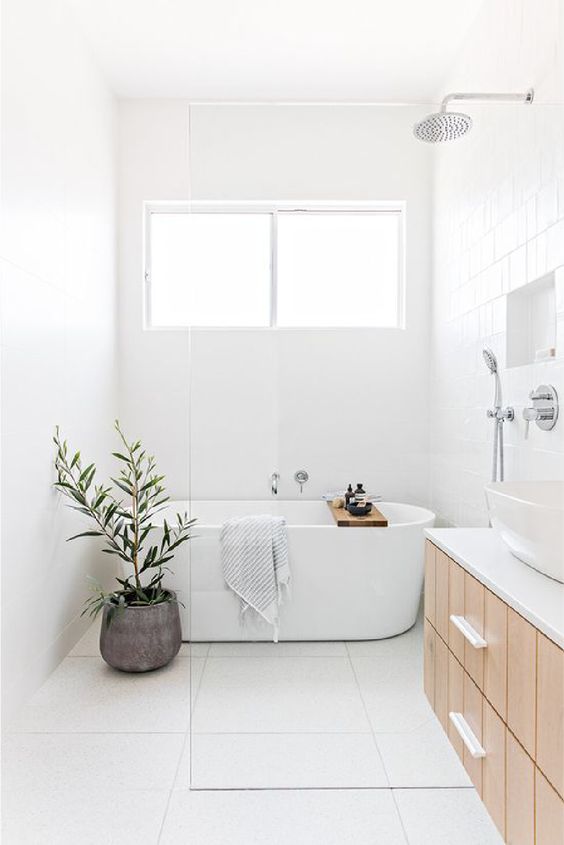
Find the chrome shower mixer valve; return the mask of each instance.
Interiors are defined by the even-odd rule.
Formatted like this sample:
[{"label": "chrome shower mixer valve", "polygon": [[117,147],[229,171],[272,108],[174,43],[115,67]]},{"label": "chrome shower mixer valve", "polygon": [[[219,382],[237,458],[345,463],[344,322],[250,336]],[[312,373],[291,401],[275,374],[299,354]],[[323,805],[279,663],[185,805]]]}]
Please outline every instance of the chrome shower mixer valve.
[{"label": "chrome shower mixer valve", "polygon": [[525,434],[525,439],[527,439],[529,434],[530,423],[535,422],[540,429],[546,431],[552,430],[557,423],[559,407],[558,402],[558,396],[555,388],[551,385],[541,384],[537,389],[530,392],[529,397],[532,402],[532,405],[523,409],[523,417],[526,423]]},{"label": "chrome shower mixer valve", "polygon": [[295,482],[300,486],[300,493],[302,493],[304,484],[309,480],[309,475],[307,471],[303,470],[299,470],[295,472],[294,477]]}]

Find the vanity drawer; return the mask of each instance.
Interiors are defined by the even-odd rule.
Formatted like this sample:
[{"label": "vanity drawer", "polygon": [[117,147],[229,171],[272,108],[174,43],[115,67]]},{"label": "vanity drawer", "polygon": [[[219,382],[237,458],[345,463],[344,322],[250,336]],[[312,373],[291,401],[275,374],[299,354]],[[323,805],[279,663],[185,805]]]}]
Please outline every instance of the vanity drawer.
[{"label": "vanity drawer", "polygon": [[564,651],[539,632],[537,636],[537,670],[536,763],[555,789],[564,797]]},{"label": "vanity drawer", "polygon": [[448,638],[448,644],[450,649],[460,662],[464,663],[464,647],[465,639],[463,633],[452,621],[452,617],[460,618],[464,618],[464,570],[457,564],[449,558],[448,601],[449,629]]},{"label": "vanity drawer", "polygon": [[425,546],[425,570],[424,593],[424,613],[426,618],[430,621],[433,626],[435,625],[435,559],[436,547],[427,539]]},{"label": "vanity drawer", "polygon": [[564,842],[564,802],[542,774],[537,767],[535,774],[535,811],[536,845],[553,845]]},{"label": "vanity drawer", "polygon": [[424,692],[433,710],[435,706],[435,642],[436,634],[433,627],[426,617],[424,621]]},{"label": "vanity drawer", "polygon": [[535,829],[534,793],[535,769],[534,764],[525,751],[509,731],[506,731],[506,841],[512,845],[534,845]]},{"label": "vanity drawer", "polygon": [[[484,638],[484,621],[485,589],[483,585],[465,571],[464,576],[464,618],[466,622],[480,638]],[[483,690],[484,672],[484,655],[485,649],[477,647],[465,638],[464,649],[464,667],[481,691]]]},{"label": "vanity drawer", "polygon": [[[483,746],[483,695],[468,674],[464,672],[463,709],[463,715],[466,722],[479,744]],[[482,798],[482,779],[483,757],[475,757],[465,744],[463,755],[464,766],[478,793]]]},{"label": "vanity drawer", "polygon": [[435,681],[434,704],[434,711],[446,733],[449,721],[448,714],[448,682],[449,660],[449,651],[447,646],[439,636],[435,637]]},{"label": "vanity drawer", "polygon": [[[449,654],[448,681],[448,712],[463,713],[464,670],[461,665],[451,652]],[[464,744],[459,734],[449,717],[447,732],[450,741],[458,755],[461,761],[463,761],[463,756]]]},{"label": "vanity drawer", "polygon": [[485,752],[482,770],[482,799],[489,813],[502,836],[505,836],[506,791],[506,772],[505,768],[506,744],[506,725],[484,697],[483,702],[483,745]]},{"label": "vanity drawer", "polygon": [[507,605],[490,591],[485,588],[484,619],[484,636],[487,646],[484,651],[484,693],[486,697],[501,717],[505,720],[507,715],[507,613],[508,609]]},{"label": "vanity drawer", "polygon": [[448,642],[449,630],[448,599],[449,566],[450,560],[442,551],[437,549],[435,555],[435,629],[446,644]]},{"label": "vanity drawer", "polygon": [[536,693],[536,629],[512,609],[508,608],[507,670],[508,674],[507,691],[507,725],[531,757],[535,758]]}]

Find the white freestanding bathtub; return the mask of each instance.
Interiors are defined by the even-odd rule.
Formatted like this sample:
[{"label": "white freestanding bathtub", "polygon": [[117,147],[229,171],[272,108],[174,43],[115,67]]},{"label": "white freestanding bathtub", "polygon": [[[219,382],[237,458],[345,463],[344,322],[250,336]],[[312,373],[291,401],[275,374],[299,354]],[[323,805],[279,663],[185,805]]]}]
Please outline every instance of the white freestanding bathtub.
[{"label": "white freestanding bathtub", "polygon": [[416,620],[423,582],[424,529],[434,524],[434,513],[421,507],[389,502],[379,502],[378,507],[390,522],[387,528],[337,528],[325,501],[193,501],[189,508],[186,502],[171,502],[162,515],[172,522],[174,513],[187,511],[197,520],[188,553],[179,554],[172,563],[175,573],[167,581],[186,605],[182,609],[184,639],[196,641],[272,640],[272,630],[267,624],[251,625],[241,623],[238,598],[225,586],[222,574],[219,538],[220,527],[227,518],[268,513],[286,517],[291,571],[291,597],[280,608],[280,640],[346,640],[387,638],[409,629]]}]

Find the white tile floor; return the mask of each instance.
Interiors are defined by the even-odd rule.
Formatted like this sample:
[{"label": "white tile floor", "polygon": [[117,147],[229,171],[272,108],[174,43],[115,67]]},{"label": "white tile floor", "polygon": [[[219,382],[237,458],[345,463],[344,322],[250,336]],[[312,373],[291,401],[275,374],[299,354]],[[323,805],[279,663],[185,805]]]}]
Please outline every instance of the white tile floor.
[{"label": "white tile floor", "polygon": [[[368,643],[312,643],[184,645],[176,662],[158,672],[140,676],[121,674],[108,669],[98,656],[97,631],[94,626],[18,716],[13,732],[5,737],[3,765],[3,844],[8,845],[185,845],[263,845],[380,845],[498,845],[502,842],[422,693],[421,625],[409,632],[392,640]],[[192,733],[189,729],[189,698],[192,702]]]}]

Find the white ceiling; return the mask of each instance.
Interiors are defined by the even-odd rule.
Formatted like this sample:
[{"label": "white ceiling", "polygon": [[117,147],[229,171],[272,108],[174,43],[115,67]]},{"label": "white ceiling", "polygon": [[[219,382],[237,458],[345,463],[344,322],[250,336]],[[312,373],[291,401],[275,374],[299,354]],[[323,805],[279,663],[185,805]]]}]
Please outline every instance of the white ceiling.
[{"label": "white ceiling", "polygon": [[353,101],[425,101],[435,97],[482,0],[302,0],[67,0],[92,46],[98,60],[116,94],[121,97],[184,97],[196,100]]}]

